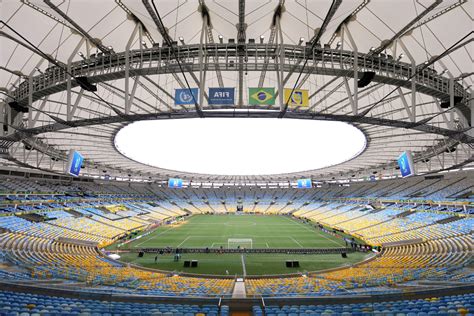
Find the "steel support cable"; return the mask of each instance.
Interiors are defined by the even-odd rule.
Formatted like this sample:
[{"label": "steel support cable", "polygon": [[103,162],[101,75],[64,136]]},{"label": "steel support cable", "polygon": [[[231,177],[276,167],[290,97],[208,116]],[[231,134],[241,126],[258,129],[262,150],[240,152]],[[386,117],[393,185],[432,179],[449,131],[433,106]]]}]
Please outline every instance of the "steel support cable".
[{"label": "steel support cable", "polygon": [[[154,9],[158,19],[159,24],[160,26],[161,24],[162,30],[160,28],[160,33],[163,31],[162,35],[165,34],[163,37],[170,49],[179,67],[189,91],[190,95],[192,96],[196,111],[199,117],[203,118],[204,116],[203,112],[200,108],[192,91],[188,81],[178,57],[177,56],[175,49],[169,35],[168,34],[165,28],[160,15],[156,7],[154,0],[151,0]],[[199,92],[203,94],[203,91]]]},{"label": "steel support cable", "polygon": [[[474,33],[474,31],[471,31],[459,40],[453,44],[440,55],[432,59],[418,68],[417,68],[415,72],[402,83],[402,85],[411,81],[417,74],[425,69],[437,61],[441,59],[450,53],[451,53],[452,49],[456,47],[457,45],[470,36]],[[366,115],[374,108],[380,103],[382,102],[399,88],[400,87],[397,87],[394,89],[370,107],[358,115],[355,116],[359,117],[363,117]],[[415,123],[418,124],[420,123]]]},{"label": "steel support cable", "polygon": [[[301,70],[293,87],[290,93],[288,100],[286,100],[283,110],[280,113],[278,117],[283,118],[287,111],[289,102],[296,88],[309,59],[309,57],[305,57],[305,60]],[[335,7],[339,6],[342,1],[340,0],[333,0],[333,1],[324,21],[323,22],[323,26],[327,25],[332,17],[334,15],[330,14],[332,13]],[[310,51],[313,51],[320,37],[320,33],[321,35],[323,30],[322,28],[315,37],[311,40],[312,45],[311,43]]]},{"label": "steel support cable", "polygon": [[[67,68],[66,68],[50,56],[45,53],[40,49],[19,33],[2,20],[0,20],[0,24],[2,24],[30,45],[31,49],[32,50],[56,66],[63,71],[72,78],[77,81],[77,78],[68,72]],[[125,117],[123,113],[122,113],[99,95],[99,94],[93,91],[90,91],[99,99],[108,106],[111,110],[115,112],[118,116]],[[59,120],[59,122],[64,124],[66,121],[56,117],[55,121]],[[74,124],[68,122],[66,125],[70,126]]]}]

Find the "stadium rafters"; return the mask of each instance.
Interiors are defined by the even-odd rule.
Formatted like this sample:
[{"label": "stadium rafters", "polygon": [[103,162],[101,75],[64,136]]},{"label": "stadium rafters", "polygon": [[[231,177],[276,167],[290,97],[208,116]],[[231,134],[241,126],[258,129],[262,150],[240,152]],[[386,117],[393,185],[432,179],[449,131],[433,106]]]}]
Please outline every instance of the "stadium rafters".
[{"label": "stadium rafters", "polygon": [[[426,5],[402,0],[389,16],[387,8],[372,1],[322,1],[302,3],[286,1],[190,1],[176,5],[176,1],[146,0],[138,2],[122,0],[96,3],[37,1],[24,0],[18,3],[7,2],[2,6],[1,20],[11,26],[14,32],[2,26],[0,32],[3,53],[0,59],[0,163],[9,164],[8,160],[33,168],[62,173],[64,160],[71,144],[86,155],[86,174],[101,176],[104,170],[112,177],[128,175],[143,179],[160,179],[179,175],[188,179],[228,180],[251,179],[269,181],[307,176],[322,179],[362,177],[376,171],[390,175],[396,174],[395,159],[403,149],[414,151],[418,170],[425,172],[472,166],[473,79],[469,52],[473,45],[467,1],[433,1]],[[367,150],[353,160],[321,170],[254,177],[248,176],[186,174],[142,165],[121,155],[114,147],[114,136],[125,124],[142,119],[170,119],[196,116],[247,117],[284,117],[290,119],[338,120],[352,123],[364,131],[368,140]],[[249,95],[245,87],[275,86],[275,106],[252,106],[247,103]],[[209,106],[208,87],[237,87],[235,106]],[[283,98],[283,88],[309,90],[309,106],[290,108]],[[198,87],[202,92],[192,106],[176,105],[174,89],[190,89]],[[365,72],[374,72],[375,76],[367,87],[356,87]],[[98,87],[97,93],[88,93],[79,77],[86,77],[89,83]],[[32,21],[32,29],[21,27],[24,20]],[[96,139],[108,140],[98,146]],[[309,41],[301,41],[305,34]]]}]

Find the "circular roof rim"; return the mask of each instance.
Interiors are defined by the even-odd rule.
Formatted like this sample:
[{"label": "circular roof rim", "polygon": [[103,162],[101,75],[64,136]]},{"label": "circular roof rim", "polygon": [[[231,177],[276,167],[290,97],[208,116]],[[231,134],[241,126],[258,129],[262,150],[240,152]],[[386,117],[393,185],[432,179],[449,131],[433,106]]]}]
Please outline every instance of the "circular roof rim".
[{"label": "circular roof rim", "polygon": [[[348,125],[349,126],[360,132],[364,139],[364,143],[360,150],[349,158],[341,162],[325,166],[318,168],[298,171],[283,173],[259,174],[225,174],[203,173],[177,170],[164,168],[139,161],[128,156],[119,149],[116,143],[119,132],[132,124],[147,121],[174,120],[186,119],[187,118],[165,118],[167,117],[157,120],[138,120],[117,128],[112,135],[113,149],[126,159],[129,159],[139,164],[153,168],[157,168],[157,172],[166,172],[183,175],[183,179],[187,176],[193,177],[197,176],[206,177],[265,177],[273,178],[278,177],[294,177],[303,176],[307,173],[312,173],[316,171],[340,165],[356,159],[368,149],[370,145],[370,138],[363,128],[353,123],[335,120],[323,120],[303,118],[285,118],[287,119],[291,119],[321,122],[336,122]],[[254,119],[260,119],[263,117],[255,117],[251,116],[245,117],[231,117],[225,116],[219,117],[212,117],[210,118],[233,119],[249,118]],[[200,118],[196,116],[187,119],[200,119]],[[270,117],[269,119],[277,120],[279,118],[274,118]]]}]

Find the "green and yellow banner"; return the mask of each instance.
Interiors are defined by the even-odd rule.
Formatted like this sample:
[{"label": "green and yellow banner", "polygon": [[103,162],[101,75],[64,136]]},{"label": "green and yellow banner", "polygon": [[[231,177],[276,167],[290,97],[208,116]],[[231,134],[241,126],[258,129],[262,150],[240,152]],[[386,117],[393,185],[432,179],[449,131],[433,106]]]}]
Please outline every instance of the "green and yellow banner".
[{"label": "green and yellow banner", "polygon": [[[292,89],[285,88],[284,91],[284,100],[285,104],[288,103],[288,106],[293,107],[308,107],[309,105],[309,101],[308,90],[299,89],[295,89],[292,94],[291,94],[292,90]],[[291,99],[290,98],[290,93],[291,95]]]},{"label": "green and yellow banner", "polygon": [[275,103],[275,89],[273,88],[249,88],[249,105],[274,105]]}]

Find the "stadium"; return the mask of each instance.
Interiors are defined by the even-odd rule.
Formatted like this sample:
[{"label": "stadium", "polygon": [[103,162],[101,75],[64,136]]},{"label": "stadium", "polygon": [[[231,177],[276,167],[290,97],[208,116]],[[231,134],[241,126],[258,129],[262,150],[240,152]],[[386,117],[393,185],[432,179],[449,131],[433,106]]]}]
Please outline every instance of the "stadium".
[{"label": "stadium", "polygon": [[290,316],[309,315],[474,315],[474,263],[473,258],[474,196],[473,5],[471,0],[80,0],[2,0],[0,10],[0,316],[59,315],[256,315]]}]

